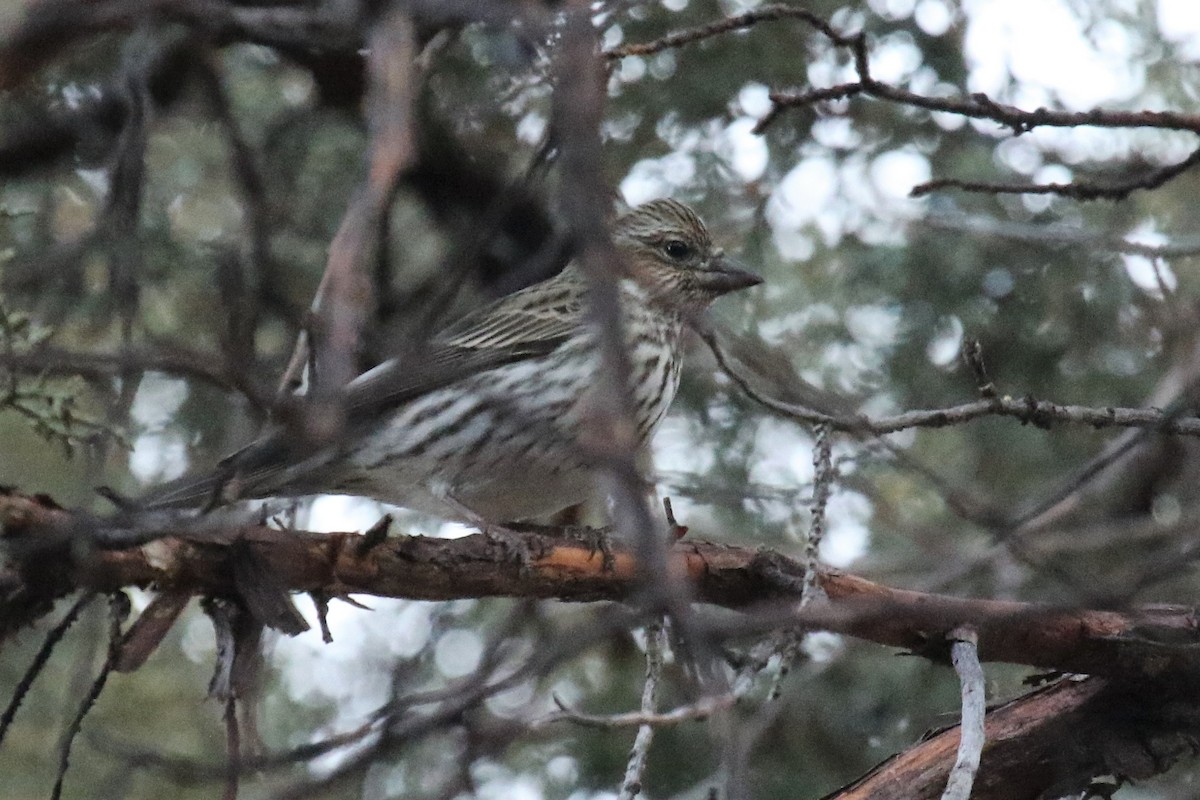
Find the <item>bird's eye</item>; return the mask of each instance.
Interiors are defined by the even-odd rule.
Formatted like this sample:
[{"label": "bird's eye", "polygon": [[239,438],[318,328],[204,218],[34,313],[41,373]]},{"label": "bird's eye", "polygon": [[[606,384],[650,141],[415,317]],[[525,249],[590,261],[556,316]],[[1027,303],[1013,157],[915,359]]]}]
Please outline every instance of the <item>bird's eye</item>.
[{"label": "bird's eye", "polygon": [[672,259],[678,261],[683,261],[690,257],[692,253],[692,249],[686,242],[679,240],[669,240],[663,245],[664,252]]}]

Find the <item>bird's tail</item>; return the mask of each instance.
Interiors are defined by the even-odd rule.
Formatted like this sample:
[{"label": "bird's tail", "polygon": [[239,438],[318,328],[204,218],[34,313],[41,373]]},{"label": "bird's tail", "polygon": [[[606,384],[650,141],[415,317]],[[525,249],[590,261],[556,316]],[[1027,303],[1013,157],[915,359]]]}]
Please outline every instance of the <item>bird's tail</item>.
[{"label": "bird's tail", "polygon": [[333,456],[331,452],[320,452],[304,459],[280,432],[258,440],[222,460],[210,474],[186,476],[157,486],[128,503],[131,509],[150,511],[194,508],[204,511],[235,501],[257,499],[272,496],[297,496],[314,493],[322,487],[321,470]]},{"label": "bird's tail", "polygon": [[222,471],[217,471],[206,475],[200,476],[190,475],[158,485],[138,497],[127,501],[131,510],[140,510],[205,509],[213,507],[220,502],[223,488],[229,481],[229,476]]}]

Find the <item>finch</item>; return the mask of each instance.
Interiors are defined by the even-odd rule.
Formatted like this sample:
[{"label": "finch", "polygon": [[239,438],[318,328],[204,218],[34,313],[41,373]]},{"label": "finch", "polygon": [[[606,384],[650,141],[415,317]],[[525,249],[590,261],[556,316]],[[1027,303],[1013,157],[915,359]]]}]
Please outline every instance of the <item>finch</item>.
[{"label": "finch", "polygon": [[[601,364],[598,332],[587,318],[588,283],[573,262],[556,276],[501,299],[461,319],[435,336],[419,357],[384,362],[351,382],[343,395],[348,422],[338,442],[299,454],[291,433],[277,429],[224,460],[214,474],[201,478],[184,478],[153,490],[138,503],[146,509],[196,506],[239,499],[334,494],[358,495],[449,519],[503,523],[539,518],[585,501],[595,493],[595,467],[580,444]],[[682,334],[687,318],[703,311],[719,296],[761,283],[759,276],[734,267],[693,210],[674,200],[656,200],[637,207],[613,220],[612,239],[627,268],[618,285],[624,334],[631,367],[628,378],[638,442],[646,442],[673,402],[680,380]]]}]

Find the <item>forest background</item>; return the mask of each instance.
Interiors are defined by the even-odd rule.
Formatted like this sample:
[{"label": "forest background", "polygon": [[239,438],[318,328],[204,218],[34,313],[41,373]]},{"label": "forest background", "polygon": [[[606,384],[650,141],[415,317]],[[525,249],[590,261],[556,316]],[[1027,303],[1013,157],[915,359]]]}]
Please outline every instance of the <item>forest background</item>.
[{"label": "forest background", "polygon": [[[1020,602],[1022,640],[988,644],[1014,620],[1011,606],[954,607],[933,629],[891,594],[858,616],[792,617],[813,631],[788,635],[774,604],[737,636],[729,616],[699,618],[727,659],[724,693],[697,678],[685,640],[668,645],[656,706],[680,716],[659,722],[635,785],[650,797],[820,797],[959,718],[960,678],[946,665],[947,637],[967,623],[985,660],[990,704],[1029,693],[1025,678],[1047,671],[1100,673],[1128,699],[1123,726],[1082,706],[1037,712],[1082,754],[1036,787],[1054,795],[1116,784],[1119,799],[1189,797],[1194,771],[1193,568],[1200,454],[1193,410],[1200,370],[1197,178],[1200,10],[1186,0],[810,2],[802,7],[672,0],[660,3],[398,3],[50,2],[0,8],[0,175],[0,484],[78,510],[112,513],[96,486],[126,494],[214,462],[252,437],[266,418],[323,274],[347,252],[371,275],[375,292],[361,358],[394,352],[469,308],[552,273],[581,227],[565,197],[616,188],[630,204],[668,195],[694,205],[722,244],[767,279],[763,288],[720,301],[725,365],[694,336],[681,395],[654,444],[655,472],[687,539],[775,552],[812,566],[805,546],[817,528],[822,563],[887,586],[952,598]],[[139,669],[107,675],[114,601],[46,604],[21,617],[28,550],[6,546],[0,697],[14,699],[0,752],[5,797],[48,797],[70,750],[64,797],[290,796],[588,798],[628,793],[636,719],[596,730],[578,717],[636,711],[644,702],[646,655],[659,635],[637,600],[619,617],[608,604],[520,598],[581,595],[497,565],[504,590],[433,601],[382,591],[354,595],[373,610],[297,596],[306,633],[262,632],[260,671],[239,705],[206,698],[225,613],[192,601]],[[324,497],[298,508],[290,523],[303,530],[365,531],[390,510],[395,532],[458,538],[471,531],[349,498]],[[1131,627],[1051,653],[1048,610],[1108,610]],[[594,149],[560,130],[572,101],[603,115]],[[20,687],[45,638],[63,618],[74,620],[27,693]],[[38,552],[74,565],[69,588],[83,587],[99,549]],[[604,107],[570,81],[573,68],[608,70]],[[1011,796],[1019,766],[985,785],[974,796]],[[155,592],[129,587],[132,619],[151,605]],[[592,600],[629,598],[627,588],[593,590]],[[571,183],[581,162],[596,185]],[[372,720],[368,734],[333,741]]]}]

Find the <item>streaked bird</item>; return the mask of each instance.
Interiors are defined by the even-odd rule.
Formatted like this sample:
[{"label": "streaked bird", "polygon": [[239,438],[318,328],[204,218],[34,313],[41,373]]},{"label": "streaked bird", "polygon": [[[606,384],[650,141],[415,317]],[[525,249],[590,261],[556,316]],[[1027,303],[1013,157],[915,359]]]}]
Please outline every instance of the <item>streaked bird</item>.
[{"label": "streaked bird", "polygon": [[[467,316],[438,334],[419,358],[382,363],[348,385],[345,400],[349,422],[340,442],[299,458],[286,430],[275,431],[224,460],[214,475],[199,479],[185,478],[155,489],[138,503],[143,509],[195,506],[246,498],[291,497],[324,493],[361,495],[445,518],[502,523],[538,518],[587,500],[595,491],[594,468],[580,443],[601,363],[597,332],[587,318],[588,282],[573,263],[557,276],[506,297]],[[703,311],[718,296],[761,283],[760,277],[734,267],[711,239],[702,221],[690,208],[674,200],[658,200],[639,206],[614,220],[611,236],[628,269],[619,281],[619,296],[631,368],[630,383],[638,440],[644,444],[667,411],[679,386],[682,338],[686,317]]]}]

